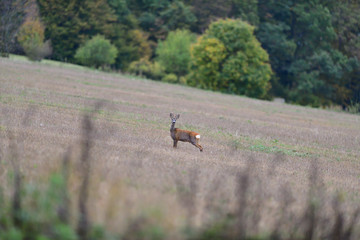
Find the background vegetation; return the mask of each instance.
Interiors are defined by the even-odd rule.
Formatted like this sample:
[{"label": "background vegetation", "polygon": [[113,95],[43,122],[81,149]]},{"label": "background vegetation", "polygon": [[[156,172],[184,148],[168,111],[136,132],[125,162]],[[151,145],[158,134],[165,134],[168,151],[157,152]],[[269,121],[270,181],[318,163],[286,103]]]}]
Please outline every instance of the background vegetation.
[{"label": "background vegetation", "polygon": [[270,86],[269,81],[271,77],[272,73],[267,53],[263,50],[253,34],[253,28],[248,24],[240,20],[222,20],[212,23],[200,39],[198,43],[192,47],[192,66],[190,71],[189,82],[193,85],[219,91],[244,95],[252,97],[263,98],[265,97]]},{"label": "background vegetation", "polygon": [[[209,89],[261,98],[282,97],[288,102],[319,107],[320,106],[340,105],[344,109],[355,109],[360,100],[360,55],[359,18],[360,4],[358,0],[351,1],[321,0],[304,1],[270,0],[218,0],[214,1],[196,0],[84,0],[65,1],[57,0],[19,0],[13,1],[1,0],[0,8],[1,12],[1,54],[6,57],[8,53],[24,51],[30,58],[34,58],[32,49],[39,45],[37,38],[24,43],[24,31],[18,40],[21,44],[23,51],[16,42],[16,35],[22,24],[29,26],[32,20],[40,21],[45,28],[45,41],[52,46],[51,59],[74,63],[76,52],[86,41],[97,35],[102,35],[117,48],[117,57],[111,68],[121,71],[141,74],[160,81],[167,74],[175,74],[177,79],[173,81]],[[238,19],[237,23],[248,22],[251,26],[252,41],[259,41],[261,45],[256,44],[259,52],[263,48],[267,53],[260,54],[263,61],[269,63],[273,72],[269,74],[270,69],[267,64],[254,64],[257,60],[251,45],[238,49],[229,46],[230,42],[222,42],[225,46],[211,43],[216,52],[222,51],[222,47],[226,47],[226,58],[220,64],[221,71],[213,70],[196,74],[188,67],[193,65],[193,71],[198,70],[196,57],[189,61],[188,52],[197,48],[191,48],[189,38],[177,36],[185,32],[198,35],[204,42],[212,30],[207,30],[212,22],[218,21],[219,27],[227,18]],[[237,33],[231,28],[222,28],[227,38],[236,39]],[[36,38],[39,27],[28,30],[28,38]],[[49,55],[50,46],[45,46],[46,54],[42,53],[37,59]],[[249,70],[243,60],[244,56],[252,63]],[[168,76],[164,79],[174,78]]]},{"label": "background vegetation", "polygon": [[[343,239],[356,240],[360,238],[359,149],[360,115],[284,104],[213,92],[113,73],[108,73],[75,65],[46,60],[39,62],[28,61],[25,57],[12,56],[0,60],[0,240],[35,239],[110,239],[158,240],[163,239],[249,239],[267,240],[274,239],[327,240]],[[173,149],[169,130],[171,122],[169,112],[182,113],[175,126],[201,133],[202,154],[190,143],[179,143],[177,149]]]}]

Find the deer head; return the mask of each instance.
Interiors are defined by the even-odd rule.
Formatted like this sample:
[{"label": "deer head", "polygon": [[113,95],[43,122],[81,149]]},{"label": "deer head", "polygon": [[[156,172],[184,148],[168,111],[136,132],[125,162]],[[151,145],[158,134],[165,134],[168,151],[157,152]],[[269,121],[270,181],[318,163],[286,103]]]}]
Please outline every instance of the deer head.
[{"label": "deer head", "polygon": [[180,116],[180,114],[175,114],[175,115],[172,113],[170,113],[170,118],[171,118],[173,123],[177,122],[176,121]]}]

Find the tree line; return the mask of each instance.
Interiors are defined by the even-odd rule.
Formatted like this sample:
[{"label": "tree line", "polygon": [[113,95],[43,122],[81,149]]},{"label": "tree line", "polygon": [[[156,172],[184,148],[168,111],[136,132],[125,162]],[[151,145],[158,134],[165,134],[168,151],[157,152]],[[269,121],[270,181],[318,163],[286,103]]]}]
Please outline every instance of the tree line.
[{"label": "tree line", "polygon": [[[360,110],[360,6],[359,0],[169,0],[16,0],[1,0],[1,40],[0,49],[3,54],[17,49],[9,50],[10,42],[20,45],[27,56],[35,60],[47,57],[56,60],[118,70],[138,74],[156,80],[180,83],[207,89],[267,99],[277,96],[285,98],[287,102],[318,107],[322,106],[337,105],[347,108],[355,107]],[[29,2],[38,9],[31,18],[27,17],[26,6]]]}]

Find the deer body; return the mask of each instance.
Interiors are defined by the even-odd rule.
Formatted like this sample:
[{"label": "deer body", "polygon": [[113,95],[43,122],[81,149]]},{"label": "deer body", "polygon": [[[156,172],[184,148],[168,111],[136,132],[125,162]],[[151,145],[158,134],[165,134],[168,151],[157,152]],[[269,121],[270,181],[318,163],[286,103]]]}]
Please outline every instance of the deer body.
[{"label": "deer body", "polygon": [[184,142],[188,142],[199,148],[202,153],[203,149],[201,145],[199,143],[200,138],[200,134],[197,133],[192,131],[184,130],[177,128],[175,128],[175,126],[176,120],[181,116],[178,114],[174,116],[171,112],[170,114],[170,118],[172,119],[172,124],[170,130],[170,134],[174,142],[173,147],[176,148],[177,146],[177,142],[180,141]]}]

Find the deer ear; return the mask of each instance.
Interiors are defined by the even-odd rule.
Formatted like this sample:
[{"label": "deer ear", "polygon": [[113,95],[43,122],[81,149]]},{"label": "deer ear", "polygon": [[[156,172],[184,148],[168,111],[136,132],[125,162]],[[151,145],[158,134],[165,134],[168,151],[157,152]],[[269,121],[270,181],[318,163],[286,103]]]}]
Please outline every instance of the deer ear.
[{"label": "deer ear", "polygon": [[170,118],[173,118],[173,113],[170,113]]},{"label": "deer ear", "polygon": [[181,114],[177,114],[176,119],[179,119],[180,115]]}]

